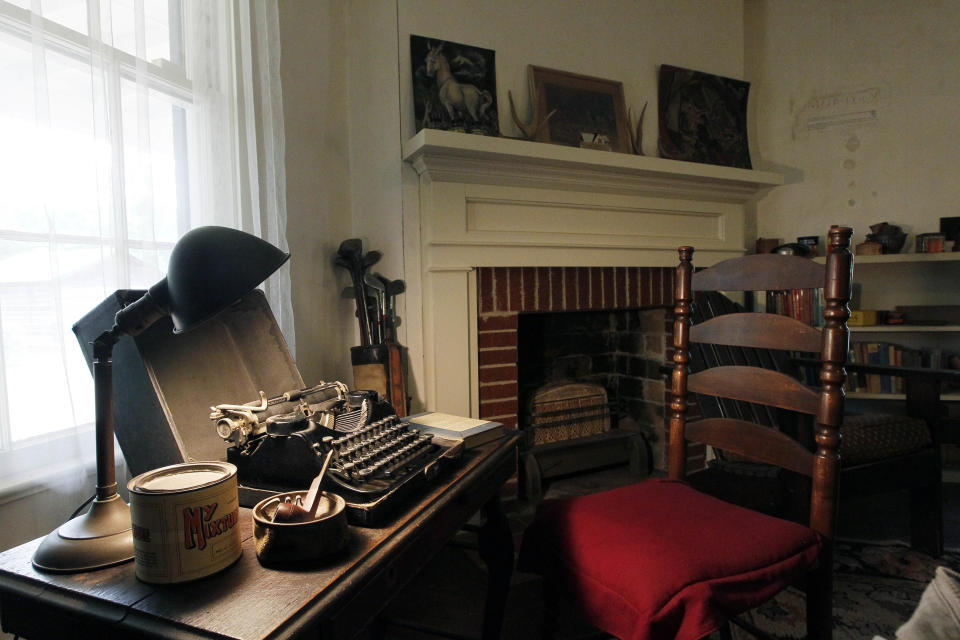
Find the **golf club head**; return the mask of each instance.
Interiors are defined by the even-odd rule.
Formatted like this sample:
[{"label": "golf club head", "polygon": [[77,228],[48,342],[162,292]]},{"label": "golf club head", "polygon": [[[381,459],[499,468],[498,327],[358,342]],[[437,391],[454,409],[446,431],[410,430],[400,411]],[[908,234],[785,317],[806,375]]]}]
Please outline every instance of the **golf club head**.
[{"label": "golf club head", "polygon": [[382,252],[375,250],[371,250],[366,254],[362,256],[361,263],[364,269],[366,269],[380,261],[382,257]]},{"label": "golf club head", "polygon": [[386,289],[384,283],[376,274],[364,273],[364,283],[371,288],[381,293],[385,293]]},{"label": "golf club head", "polygon": [[362,255],[362,240],[358,238],[350,238],[342,241],[336,255],[345,257],[350,256],[356,258]]},{"label": "golf club head", "polygon": [[405,281],[401,279],[396,279],[398,280],[393,280],[388,283],[386,291],[388,295],[395,296],[404,293],[406,289]]}]

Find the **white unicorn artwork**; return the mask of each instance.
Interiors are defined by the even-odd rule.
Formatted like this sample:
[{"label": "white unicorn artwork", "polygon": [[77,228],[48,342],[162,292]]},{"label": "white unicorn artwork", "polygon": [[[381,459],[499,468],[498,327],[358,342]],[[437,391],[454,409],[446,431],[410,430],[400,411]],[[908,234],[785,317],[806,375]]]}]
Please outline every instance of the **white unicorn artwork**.
[{"label": "white unicorn artwork", "polygon": [[459,82],[451,71],[450,65],[442,52],[443,42],[434,47],[428,44],[429,51],[425,58],[426,68],[426,74],[430,77],[434,77],[437,85],[439,99],[452,121],[459,116],[469,115],[473,122],[479,122],[493,102],[493,97],[489,91],[478,89],[475,85]]}]

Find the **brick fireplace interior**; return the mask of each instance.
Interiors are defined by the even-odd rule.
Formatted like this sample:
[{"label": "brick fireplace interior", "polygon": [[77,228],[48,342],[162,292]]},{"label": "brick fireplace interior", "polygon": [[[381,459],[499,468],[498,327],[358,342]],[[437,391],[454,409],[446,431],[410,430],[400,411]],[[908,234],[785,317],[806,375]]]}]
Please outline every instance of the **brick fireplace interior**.
[{"label": "brick fireplace interior", "polygon": [[[665,381],[659,369],[669,353],[672,331],[673,268],[661,267],[478,267],[478,348],[480,417],[522,429],[532,393],[543,384],[564,381],[595,383],[605,387],[609,399],[616,407],[613,426],[638,429],[650,445],[653,467],[663,470],[666,466]],[[691,450],[689,455],[694,465],[703,453]]]}]

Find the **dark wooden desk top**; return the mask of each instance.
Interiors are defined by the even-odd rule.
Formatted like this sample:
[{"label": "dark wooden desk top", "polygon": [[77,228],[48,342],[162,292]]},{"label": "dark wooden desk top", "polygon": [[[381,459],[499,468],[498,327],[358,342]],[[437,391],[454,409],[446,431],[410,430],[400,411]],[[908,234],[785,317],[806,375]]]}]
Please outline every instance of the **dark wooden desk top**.
[{"label": "dark wooden desk top", "polygon": [[266,569],[259,564],[254,549],[250,509],[241,509],[243,555],[234,565],[215,575],[180,585],[151,585],[136,580],[133,562],[97,571],[67,575],[39,573],[32,568],[31,558],[42,537],[0,554],[0,620],[5,631],[36,640],[45,637],[92,637],[219,638],[253,639],[302,637],[345,638],[355,635],[386,605],[390,598],[481,506],[498,495],[501,487],[515,469],[516,434],[465,452],[460,466],[439,477],[420,501],[383,528],[351,528],[351,540],[347,548],[333,557],[298,570]]}]

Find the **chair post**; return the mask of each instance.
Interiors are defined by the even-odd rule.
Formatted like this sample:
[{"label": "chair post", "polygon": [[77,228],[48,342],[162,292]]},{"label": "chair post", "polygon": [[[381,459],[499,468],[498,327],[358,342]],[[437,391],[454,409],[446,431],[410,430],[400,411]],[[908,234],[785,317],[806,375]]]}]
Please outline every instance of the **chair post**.
[{"label": "chair post", "polygon": [[829,251],[826,262],[824,325],[821,350],[822,367],[820,372],[821,390],[815,438],[817,448],[814,459],[810,519],[810,526],[830,540],[834,536],[837,515],[840,435],[839,428],[843,415],[844,393],[842,386],[846,377],[845,364],[849,347],[849,333],[846,323],[850,315],[849,304],[853,259],[849,246],[852,229],[833,225],[829,232]]},{"label": "chair post", "polygon": [[683,246],[678,249],[680,262],[676,269],[673,344],[674,349],[673,356],[674,368],[671,379],[671,389],[669,447],[669,478],[674,479],[683,479],[686,471],[686,449],[685,428],[687,405],[687,380],[690,358],[689,341],[690,319],[692,308],[692,277],[693,267],[691,262],[694,251],[693,247]]}]

